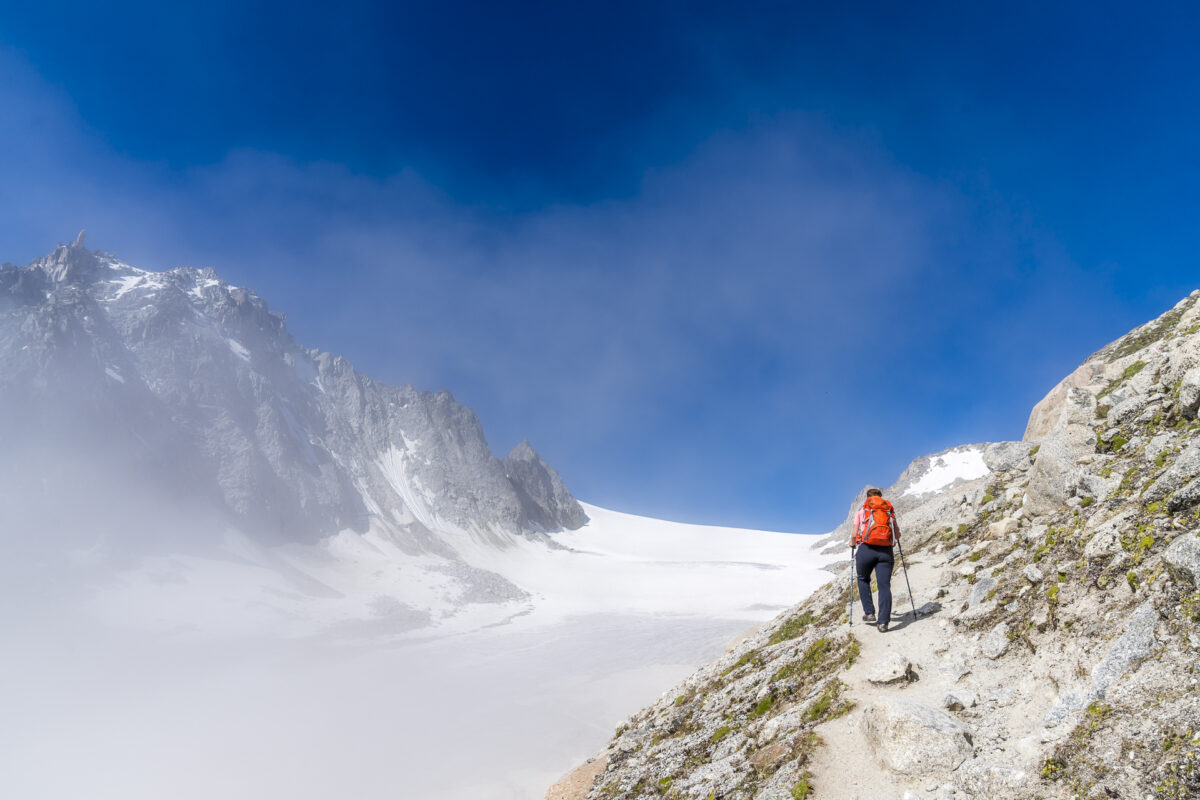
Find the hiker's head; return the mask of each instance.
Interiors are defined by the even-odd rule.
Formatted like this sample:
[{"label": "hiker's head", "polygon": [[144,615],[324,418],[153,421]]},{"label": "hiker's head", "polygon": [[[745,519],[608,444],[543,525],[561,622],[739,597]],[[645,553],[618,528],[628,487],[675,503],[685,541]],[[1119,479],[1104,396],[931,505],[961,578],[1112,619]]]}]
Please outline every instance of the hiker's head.
[{"label": "hiker's head", "polygon": [[866,497],[882,497],[882,490],[875,488],[869,488],[866,493]]}]

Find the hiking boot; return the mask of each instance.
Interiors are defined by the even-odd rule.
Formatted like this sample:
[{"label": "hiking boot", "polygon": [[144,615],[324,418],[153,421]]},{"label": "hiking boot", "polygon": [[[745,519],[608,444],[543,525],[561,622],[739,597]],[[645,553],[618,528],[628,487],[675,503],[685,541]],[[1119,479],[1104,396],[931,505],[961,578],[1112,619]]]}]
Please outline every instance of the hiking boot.
[{"label": "hiking boot", "polygon": [[876,625],[878,631],[882,633],[887,632],[888,628],[888,623],[882,622]]},{"label": "hiking boot", "polygon": [[862,614],[862,621],[874,623],[876,620],[875,614]]}]

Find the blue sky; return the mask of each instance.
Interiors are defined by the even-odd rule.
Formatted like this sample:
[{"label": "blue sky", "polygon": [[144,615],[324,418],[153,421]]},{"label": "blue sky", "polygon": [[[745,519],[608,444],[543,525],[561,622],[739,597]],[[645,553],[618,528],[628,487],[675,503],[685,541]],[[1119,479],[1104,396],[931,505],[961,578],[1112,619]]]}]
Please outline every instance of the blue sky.
[{"label": "blue sky", "polygon": [[1030,406],[1087,355],[1196,289],[1200,80],[1195,43],[1200,14],[1187,4],[1007,4],[371,3],[350,3],[8,3],[0,19],[0,260],[25,263],[86,226],[90,244],[144,267],[207,266],[267,297],[302,343],[344,355],[373,378],[451,392],[476,410],[500,455],[527,436],[583,499],[615,509],[693,521],[814,532],[832,527],[862,484],[891,482],[913,457],[965,442],[1020,438]]}]

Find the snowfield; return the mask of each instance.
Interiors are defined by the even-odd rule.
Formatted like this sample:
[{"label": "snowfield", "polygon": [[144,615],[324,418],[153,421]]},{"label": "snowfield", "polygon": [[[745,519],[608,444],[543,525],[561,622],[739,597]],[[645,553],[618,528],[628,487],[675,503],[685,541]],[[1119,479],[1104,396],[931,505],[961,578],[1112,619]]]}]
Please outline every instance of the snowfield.
[{"label": "snowfield", "polygon": [[939,455],[924,474],[902,493],[906,496],[933,493],[949,487],[957,481],[968,481],[987,475],[990,471],[985,461],[982,449],[976,446],[967,446],[953,449]]},{"label": "snowfield", "polygon": [[[338,534],[315,546],[289,545],[267,549],[242,536],[229,535],[219,556],[175,555],[149,558],[97,591],[92,609],[109,625],[199,637],[252,636],[288,637],[386,635],[409,638],[461,633],[502,623],[527,629],[582,615],[605,613],[690,616],[754,622],[766,620],[829,578],[821,568],[829,558],[812,551],[815,536],[683,524],[624,514],[584,504],[590,522],[580,529],[552,534],[552,544],[515,536],[504,550],[460,532],[453,541],[466,564],[449,564],[440,558],[407,555],[380,532]],[[463,602],[463,575],[473,591]]]},{"label": "snowfield", "polygon": [[[203,800],[319,799],[540,800],[550,784],[605,743],[617,723],[724,650],[731,639],[800,600],[830,576],[820,568],[830,559],[811,549],[818,537],[671,523],[585,506],[590,522],[578,531],[553,534],[552,544],[523,538],[500,550],[469,537],[455,541],[467,563],[451,569],[434,558],[406,556],[379,534],[342,533],[317,545],[265,548],[231,535],[219,555],[157,556],[96,584],[87,617],[41,623],[28,618],[10,637],[12,655],[0,668],[0,702],[6,710],[0,754],[0,795],[31,799],[68,797]],[[486,569],[482,602],[461,603],[456,573]]]}]

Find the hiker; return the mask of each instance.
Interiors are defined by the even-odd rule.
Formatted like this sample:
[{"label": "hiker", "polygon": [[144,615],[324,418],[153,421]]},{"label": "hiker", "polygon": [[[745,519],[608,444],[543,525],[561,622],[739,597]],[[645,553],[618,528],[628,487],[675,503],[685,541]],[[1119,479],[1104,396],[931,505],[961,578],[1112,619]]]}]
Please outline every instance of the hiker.
[{"label": "hiker", "polygon": [[[901,538],[893,505],[883,498],[881,490],[872,488],[867,490],[864,506],[855,515],[849,546],[857,549],[854,559],[864,622],[875,623],[879,632],[886,632],[889,626],[892,601],[890,583],[894,562],[893,545]],[[877,620],[870,588],[870,578],[873,570],[875,574],[879,597],[879,614]]]}]

